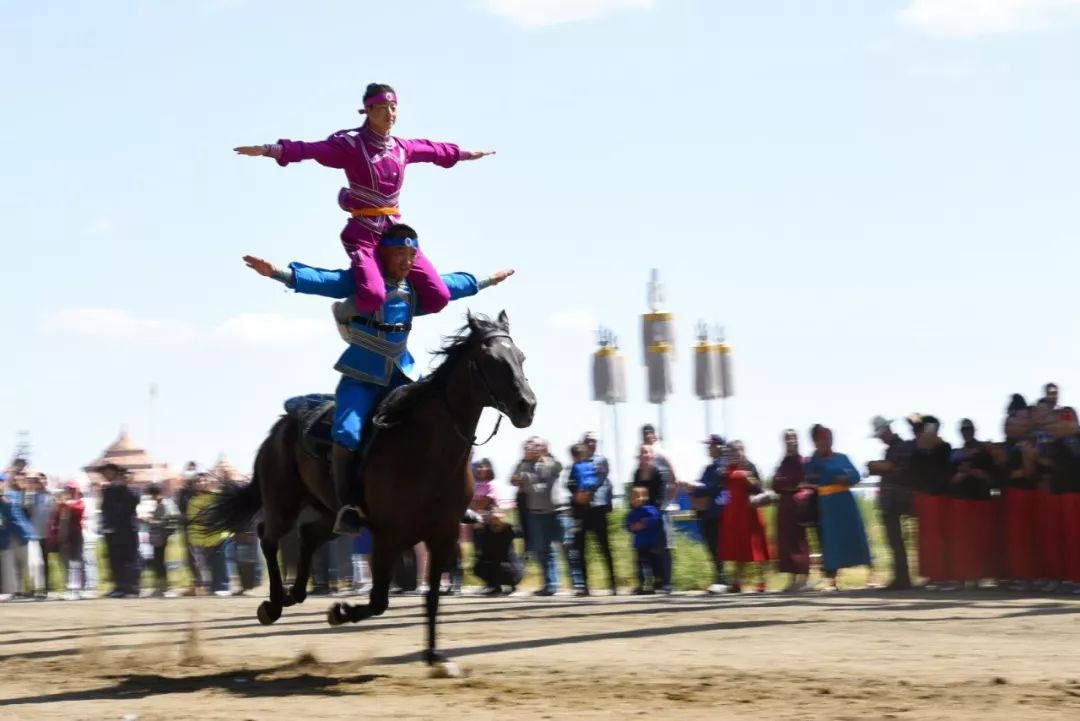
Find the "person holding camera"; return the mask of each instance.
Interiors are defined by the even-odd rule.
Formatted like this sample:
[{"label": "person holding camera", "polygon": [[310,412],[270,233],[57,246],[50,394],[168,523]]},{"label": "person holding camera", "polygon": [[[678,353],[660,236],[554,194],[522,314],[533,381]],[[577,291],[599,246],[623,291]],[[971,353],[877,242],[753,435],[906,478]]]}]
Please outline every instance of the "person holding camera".
[{"label": "person holding camera", "polygon": [[534,593],[539,596],[554,596],[559,586],[555,544],[561,540],[563,534],[556,501],[554,496],[563,465],[548,454],[546,444],[537,437],[532,437],[525,443],[525,456],[510,479],[515,486],[524,491],[528,515],[529,547],[543,571],[544,587]]},{"label": "person holding camera", "polygon": [[720,526],[723,508],[726,498],[726,443],[724,438],[717,434],[712,434],[705,440],[706,450],[710,461],[703,471],[700,480],[695,483],[688,483],[691,501],[697,517],[698,527],[714,565],[714,574],[713,583],[707,589],[711,594],[725,593],[728,589],[723,559],[719,548]]}]

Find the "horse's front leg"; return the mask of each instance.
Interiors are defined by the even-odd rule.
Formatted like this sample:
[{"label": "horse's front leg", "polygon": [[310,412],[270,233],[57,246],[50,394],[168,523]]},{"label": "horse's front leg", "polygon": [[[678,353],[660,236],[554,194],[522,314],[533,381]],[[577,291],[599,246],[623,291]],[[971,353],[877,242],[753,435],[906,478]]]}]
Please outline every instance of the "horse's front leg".
[{"label": "horse's front leg", "polygon": [[436,543],[428,542],[428,588],[425,599],[427,630],[427,646],[424,657],[425,661],[432,668],[432,677],[458,677],[462,675],[457,665],[437,650],[436,629],[440,594],[439,590],[442,573],[454,554],[454,541],[452,537],[448,543]]},{"label": "horse's front leg", "polygon": [[334,603],[328,611],[327,620],[332,627],[350,622],[354,623],[384,613],[389,604],[389,588],[396,554],[392,547],[380,542],[376,535],[371,559],[372,585],[368,603],[364,605],[353,605],[343,602]]},{"label": "horse's front leg", "polygon": [[297,575],[290,591],[288,605],[295,603],[301,603],[306,599],[308,582],[310,577],[312,559],[316,551],[333,536],[333,519],[328,517],[320,517],[319,519],[305,523],[300,526],[300,555],[297,568]]}]

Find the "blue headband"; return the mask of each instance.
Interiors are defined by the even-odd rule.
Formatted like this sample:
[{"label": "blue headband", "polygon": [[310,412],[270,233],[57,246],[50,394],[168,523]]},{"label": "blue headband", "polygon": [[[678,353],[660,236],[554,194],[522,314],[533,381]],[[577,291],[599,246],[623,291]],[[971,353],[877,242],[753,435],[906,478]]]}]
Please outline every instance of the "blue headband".
[{"label": "blue headband", "polygon": [[406,236],[394,237],[389,237],[383,236],[380,241],[380,245],[386,247],[399,247],[403,246],[419,250],[419,244],[417,239]]}]

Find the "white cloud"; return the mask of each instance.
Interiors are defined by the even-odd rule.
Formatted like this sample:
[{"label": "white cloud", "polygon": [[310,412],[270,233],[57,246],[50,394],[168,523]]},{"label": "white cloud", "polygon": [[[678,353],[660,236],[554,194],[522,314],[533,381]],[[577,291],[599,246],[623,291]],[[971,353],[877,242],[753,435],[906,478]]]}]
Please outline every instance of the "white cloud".
[{"label": "white cloud", "polygon": [[519,25],[527,27],[540,27],[599,18],[624,8],[650,8],[655,0],[483,0],[483,4],[490,12],[506,18]]},{"label": "white cloud", "polygon": [[138,317],[130,311],[118,308],[71,308],[59,311],[46,317],[43,324],[45,329],[54,332],[75,335],[112,343],[122,342],[137,345],[175,345],[195,343],[208,343],[238,345],[266,345],[309,341],[333,332],[329,317],[323,322],[308,318],[297,318],[268,313],[253,313],[236,315],[207,330],[186,321],[166,318]]},{"label": "white cloud", "polygon": [[235,344],[258,345],[305,342],[333,332],[329,317],[322,322],[309,318],[293,318],[270,313],[249,313],[235,316],[225,321],[214,328],[210,336],[215,340]]},{"label": "white cloud", "polygon": [[1053,17],[1067,10],[1080,8],[1080,0],[910,0],[909,4],[898,14],[902,21],[930,35],[941,36],[973,36],[1013,32],[1048,27]]},{"label": "white cloud", "polygon": [[197,330],[192,324],[174,319],[140,318],[125,309],[88,307],[65,309],[46,317],[44,325],[47,330],[95,338],[104,341],[125,341],[151,345],[166,345],[190,342],[199,336]]},{"label": "white cloud", "polygon": [[555,328],[566,331],[596,331],[599,325],[598,319],[591,312],[580,309],[569,309],[557,313],[547,318],[545,323]]}]

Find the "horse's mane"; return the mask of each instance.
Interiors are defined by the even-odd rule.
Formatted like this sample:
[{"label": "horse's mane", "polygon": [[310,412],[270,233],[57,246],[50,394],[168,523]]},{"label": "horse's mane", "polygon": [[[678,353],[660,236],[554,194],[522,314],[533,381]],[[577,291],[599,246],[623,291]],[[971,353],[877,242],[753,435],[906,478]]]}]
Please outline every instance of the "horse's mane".
[{"label": "horse's mane", "polygon": [[373,420],[373,425],[378,428],[385,428],[398,425],[408,418],[414,409],[422,402],[433,394],[445,388],[449,377],[474,340],[489,331],[499,330],[498,324],[485,315],[473,315],[470,323],[462,327],[455,333],[444,338],[442,347],[433,353],[442,360],[432,373],[419,381],[401,386],[393,390],[379,406]]}]

